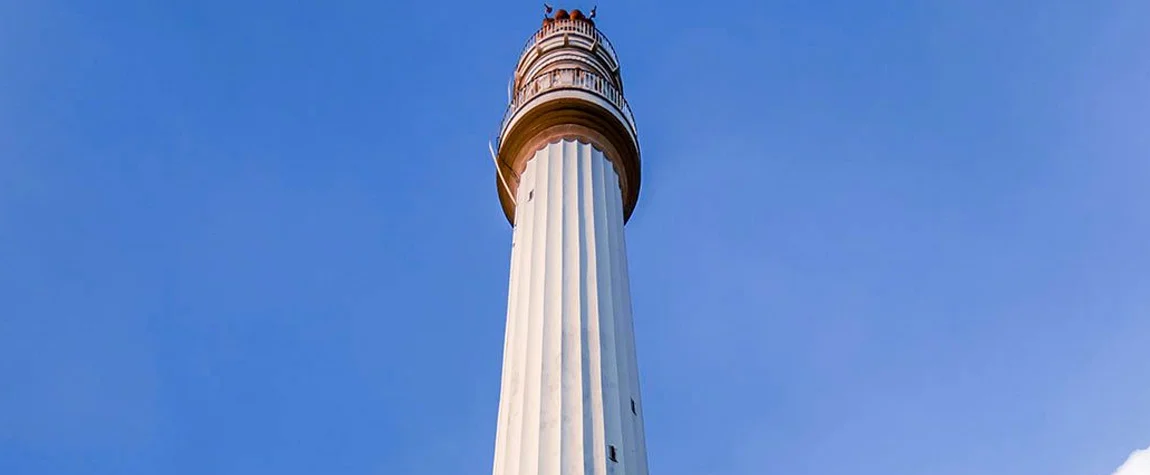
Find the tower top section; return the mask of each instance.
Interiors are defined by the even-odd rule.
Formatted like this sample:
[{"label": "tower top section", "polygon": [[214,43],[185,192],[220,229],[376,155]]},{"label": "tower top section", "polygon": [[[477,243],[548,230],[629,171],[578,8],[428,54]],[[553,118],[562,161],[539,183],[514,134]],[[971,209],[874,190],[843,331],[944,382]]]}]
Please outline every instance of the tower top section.
[{"label": "tower top section", "polygon": [[515,196],[520,176],[535,152],[547,144],[565,139],[574,139],[594,145],[611,161],[620,180],[625,220],[629,218],[637,202],[640,183],[640,155],[637,130],[630,107],[624,97],[618,57],[609,40],[594,26],[595,9],[586,14],[579,10],[553,10],[547,5],[547,14],[538,30],[528,39],[520,55],[509,89],[509,104],[501,123],[496,157],[498,187],[501,204],[508,219],[514,224]]}]

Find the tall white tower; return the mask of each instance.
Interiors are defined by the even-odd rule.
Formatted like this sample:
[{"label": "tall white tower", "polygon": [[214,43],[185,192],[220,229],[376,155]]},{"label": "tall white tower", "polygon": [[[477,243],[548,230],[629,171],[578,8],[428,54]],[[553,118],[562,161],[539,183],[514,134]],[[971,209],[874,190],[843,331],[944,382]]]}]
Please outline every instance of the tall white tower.
[{"label": "tall white tower", "polygon": [[623,228],[637,203],[640,181],[640,155],[634,119],[625,99],[616,53],[608,40],[582,12],[557,10],[527,42],[517,64],[509,107],[502,122],[496,154],[498,192],[505,214],[514,227],[502,379],[493,473],[499,475],[644,475],[648,472]]}]

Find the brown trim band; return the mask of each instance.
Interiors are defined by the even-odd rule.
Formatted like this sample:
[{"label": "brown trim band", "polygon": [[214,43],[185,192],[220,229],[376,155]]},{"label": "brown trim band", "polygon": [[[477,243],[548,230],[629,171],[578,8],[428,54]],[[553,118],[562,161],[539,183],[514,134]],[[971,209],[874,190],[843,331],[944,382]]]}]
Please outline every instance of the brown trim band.
[{"label": "brown trim band", "polygon": [[[535,153],[548,144],[565,139],[572,139],[591,144],[604,153],[620,178],[620,187],[623,200],[624,222],[629,219],[637,203],[640,183],[640,159],[637,141],[631,133],[628,126],[617,119],[614,114],[599,105],[576,98],[561,98],[551,100],[532,108],[501,138],[499,154],[499,171],[513,194],[518,190],[520,176]],[[509,222],[514,225],[515,204],[504,188],[498,184],[499,177],[495,177],[501,205]]]}]

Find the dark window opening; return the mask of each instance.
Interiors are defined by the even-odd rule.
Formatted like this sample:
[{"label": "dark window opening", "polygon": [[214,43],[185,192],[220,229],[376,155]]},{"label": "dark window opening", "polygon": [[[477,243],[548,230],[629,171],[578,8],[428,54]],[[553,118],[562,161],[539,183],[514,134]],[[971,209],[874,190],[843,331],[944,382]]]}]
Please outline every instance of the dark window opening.
[{"label": "dark window opening", "polygon": [[534,193],[534,191],[530,189],[527,200],[529,202],[533,199]]},{"label": "dark window opening", "polygon": [[630,400],[631,406],[631,410],[633,414],[637,415],[637,411],[636,404],[634,399],[632,399]]},{"label": "dark window opening", "polygon": [[611,445],[608,448],[608,456],[609,460],[613,462],[617,462],[616,450],[615,446]]}]

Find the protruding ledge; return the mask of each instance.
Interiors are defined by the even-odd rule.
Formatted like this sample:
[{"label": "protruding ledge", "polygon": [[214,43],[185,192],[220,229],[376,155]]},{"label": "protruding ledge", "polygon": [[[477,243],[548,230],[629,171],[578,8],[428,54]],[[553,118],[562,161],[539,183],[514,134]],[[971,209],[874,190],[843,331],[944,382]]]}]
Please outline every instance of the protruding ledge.
[{"label": "protruding ledge", "polygon": [[[537,105],[526,111],[502,136],[498,153],[499,173],[510,189],[511,193],[515,193],[519,185],[519,176],[524,172],[527,162],[541,149],[549,143],[565,139],[572,139],[591,144],[604,153],[619,176],[625,222],[629,219],[637,203],[640,185],[640,154],[637,140],[628,125],[620,121],[617,115],[594,103],[577,98],[556,98]],[[500,184],[498,175],[496,185],[502,207],[509,222],[514,226],[515,206],[514,200]]]}]

